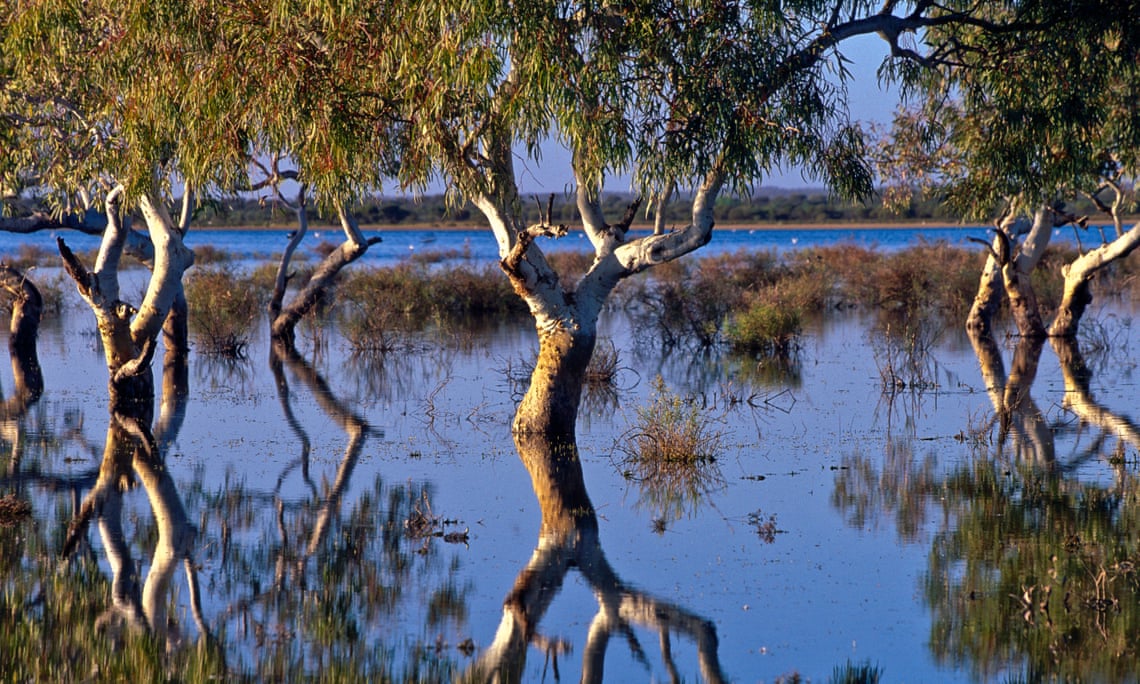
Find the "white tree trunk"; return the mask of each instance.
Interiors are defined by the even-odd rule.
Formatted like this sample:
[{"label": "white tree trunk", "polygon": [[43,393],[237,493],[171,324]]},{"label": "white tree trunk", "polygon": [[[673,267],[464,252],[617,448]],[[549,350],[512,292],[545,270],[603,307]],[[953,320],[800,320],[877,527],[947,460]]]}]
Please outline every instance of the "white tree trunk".
[{"label": "white tree trunk", "polygon": [[1045,207],[1041,207],[1035,212],[1032,222],[1010,216],[999,224],[980,278],[979,287],[967,319],[967,329],[985,334],[991,334],[993,319],[999,309],[1003,294],[1008,296],[1011,312],[1020,335],[1031,337],[1044,337],[1044,331],[1035,294],[1029,276],[1037,266],[1049,243],[1053,226],[1051,215]]},{"label": "white tree trunk", "polygon": [[147,223],[153,248],[153,266],[144,298],[138,309],[120,299],[118,277],[120,258],[129,241],[129,231],[120,221],[119,210],[122,188],[117,186],[106,198],[108,226],[103,236],[94,271],[89,271],[67,247],[62,238],[57,239],[66,270],[76,283],[79,293],[95,315],[102,340],[108,369],[113,411],[120,409],[119,401],[148,403],[153,401],[154,389],[151,366],[159,335],[171,310],[183,296],[182,275],[193,264],[194,254],[182,242],[185,226],[175,225],[162,205],[145,196],[139,202]]},{"label": "white tree trunk", "polygon": [[1049,329],[1049,335],[1055,337],[1076,337],[1080,320],[1092,300],[1091,285],[1092,279],[1097,272],[1115,262],[1128,256],[1140,245],[1140,223],[1114,240],[1088,252],[1063,267],[1064,283],[1063,297],[1056,316]]}]

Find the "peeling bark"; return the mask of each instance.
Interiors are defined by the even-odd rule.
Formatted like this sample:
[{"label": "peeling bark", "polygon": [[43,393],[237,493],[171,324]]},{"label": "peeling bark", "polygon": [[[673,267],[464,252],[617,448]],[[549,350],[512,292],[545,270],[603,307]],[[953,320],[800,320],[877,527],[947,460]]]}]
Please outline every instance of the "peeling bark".
[{"label": "peeling bark", "polygon": [[978,289],[967,317],[966,329],[972,334],[980,336],[988,336],[992,334],[993,322],[999,311],[1004,295],[1004,289],[1001,279],[1001,266],[998,260],[997,253],[1001,246],[1002,237],[995,236],[989,255],[986,260],[980,277]]},{"label": "peeling bark", "polygon": [[515,432],[547,435],[553,438],[571,437],[575,434],[576,422],[586,370],[596,344],[596,335],[593,329],[585,330],[580,326],[576,329],[568,325],[557,329],[540,331],[539,336],[539,353],[528,390],[517,408],[513,426]]},{"label": "peeling bark", "polygon": [[670,671],[677,671],[670,652],[669,634],[679,635],[695,642],[702,679],[711,682],[727,681],[720,666],[715,624],[675,604],[657,598],[623,581],[609,564],[600,542],[597,517],[587,492],[575,442],[557,441],[533,435],[515,434],[516,445],[529,473],[543,515],[537,547],[504,601],[503,616],[494,639],[461,680],[466,681],[522,681],[530,645],[558,654],[566,650],[557,639],[546,638],[538,631],[543,618],[557,596],[570,570],[577,568],[598,601],[598,610],[590,626],[582,653],[582,681],[603,681],[606,649],[613,635],[627,636],[635,625],[660,634],[662,657]]}]

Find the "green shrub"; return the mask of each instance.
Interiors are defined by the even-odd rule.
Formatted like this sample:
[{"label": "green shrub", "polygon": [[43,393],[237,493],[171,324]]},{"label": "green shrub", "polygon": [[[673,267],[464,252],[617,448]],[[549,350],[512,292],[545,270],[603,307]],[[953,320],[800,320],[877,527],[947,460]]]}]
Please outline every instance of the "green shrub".
[{"label": "green shrub", "polygon": [[796,350],[802,330],[801,315],[797,308],[761,302],[734,316],[726,329],[726,338],[733,349],[766,356],[788,356]]}]

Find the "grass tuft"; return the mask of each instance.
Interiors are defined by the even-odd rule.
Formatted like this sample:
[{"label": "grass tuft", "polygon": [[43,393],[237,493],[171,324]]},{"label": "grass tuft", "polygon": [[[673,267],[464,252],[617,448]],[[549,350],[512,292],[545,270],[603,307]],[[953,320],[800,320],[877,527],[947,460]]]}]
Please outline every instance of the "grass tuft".
[{"label": "grass tuft", "polygon": [[263,302],[251,280],[237,276],[233,270],[224,266],[193,271],[186,280],[185,289],[189,312],[189,325],[204,353],[231,358],[242,358],[252,333],[253,326],[263,306]]},{"label": "grass tuft", "polygon": [[745,311],[737,314],[733,317],[726,329],[726,337],[732,349],[767,357],[790,357],[798,348],[798,342],[802,332],[802,324],[800,312],[796,308],[767,303],[756,303]]}]

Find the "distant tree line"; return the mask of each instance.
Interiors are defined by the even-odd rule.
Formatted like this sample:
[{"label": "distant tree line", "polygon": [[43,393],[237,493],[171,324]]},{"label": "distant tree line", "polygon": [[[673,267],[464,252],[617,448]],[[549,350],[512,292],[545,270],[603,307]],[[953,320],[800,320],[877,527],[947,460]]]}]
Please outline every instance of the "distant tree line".
[{"label": "distant tree line", "polygon": [[[773,190],[748,198],[722,197],[715,203],[720,225],[807,224],[852,223],[885,224],[903,222],[935,222],[955,224],[963,217],[939,198],[915,196],[906,207],[887,205],[879,195],[865,202],[844,201],[821,190]],[[455,204],[442,195],[365,198],[358,207],[359,223],[369,226],[392,226],[485,227],[486,222],[482,214],[470,203]],[[263,227],[295,224],[295,215],[290,208],[255,198],[232,197],[204,201],[194,221],[201,227]],[[552,220],[572,225],[579,221],[577,209],[570,197],[556,196]],[[689,219],[690,199],[681,197],[667,205],[667,225],[682,225]],[[621,213],[634,197],[623,193],[607,193],[602,200],[606,213]],[[32,198],[8,205],[8,212],[20,215],[49,209]],[[1066,205],[1065,209],[1073,214],[1095,216],[1099,212],[1090,200],[1085,199]],[[635,228],[652,228],[652,218],[641,213],[632,221]],[[313,220],[316,224],[337,225],[336,216],[322,216]],[[1130,215],[1140,214],[1140,205],[1133,200],[1124,212]],[[538,201],[528,211],[538,214]],[[546,197],[540,199],[545,207]]]},{"label": "distant tree line", "polygon": [[[845,222],[886,223],[909,222],[927,222],[958,223],[962,217],[938,198],[916,196],[905,208],[886,206],[879,196],[865,202],[846,201],[819,190],[774,191],[749,198],[722,197],[717,200],[716,211],[720,225],[779,224],[823,224]],[[361,225],[380,226],[484,226],[486,222],[482,214],[469,203],[453,204],[444,195],[427,195],[418,197],[376,197],[362,200],[357,213]],[[255,199],[229,198],[208,203],[196,218],[197,225],[209,227],[252,227],[289,224],[295,220],[291,210]],[[579,221],[577,209],[571,197],[556,196],[552,220],[572,225]],[[685,197],[668,204],[666,212],[667,224],[684,225],[689,219],[691,203]],[[608,193],[602,199],[607,215],[620,214],[633,198],[630,194]],[[1075,214],[1095,215],[1098,211],[1086,200],[1066,206],[1067,210]],[[652,227],[652,218],[642,212],[633,220],[633,227],[646,229]],[[336,216],[325,216],[321,220],[330,225],[336,225]],[[1140,213],[1135,201],[1128,213]],[[538,201],[528,210],[537,215]],[[546,197],[539,198],[545,208]]]}]

